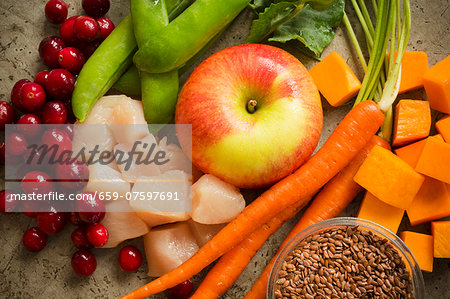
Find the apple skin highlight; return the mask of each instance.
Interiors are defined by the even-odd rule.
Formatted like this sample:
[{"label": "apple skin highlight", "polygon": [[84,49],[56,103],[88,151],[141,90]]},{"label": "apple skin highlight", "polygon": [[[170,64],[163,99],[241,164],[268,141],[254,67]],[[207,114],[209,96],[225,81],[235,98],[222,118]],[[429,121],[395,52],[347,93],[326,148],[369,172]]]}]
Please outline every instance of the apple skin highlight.
[{"label": "apple skin highlight", "polygon": [[[320,95],[311,77],[305,67],[295,57],[283,50],[272,46],[257,44],[246,44],[228,48],[214,54],[201,63],[193,72],[184,85],[178,97],[175,119],[175,124],[192,124],[192,152],[190,149],[191,141],[182,134],[178,136],[181,145],[186,154],[192,157],[193,164],[204,172],[212,174],[240,188],[257,188],[269,186],[291,173],[308,159],[317,145],[322,128],[323,118]],[[247,106],[250,100],[256,101],[255,111],[251,111]]]}]

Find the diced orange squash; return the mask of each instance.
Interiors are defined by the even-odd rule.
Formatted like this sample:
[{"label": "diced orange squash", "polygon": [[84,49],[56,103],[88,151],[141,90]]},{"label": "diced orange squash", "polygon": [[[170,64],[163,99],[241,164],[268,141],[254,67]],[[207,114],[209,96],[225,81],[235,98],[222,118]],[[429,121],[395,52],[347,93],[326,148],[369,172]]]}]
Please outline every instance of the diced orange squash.
[{"label": "diced orange squash", "polygon": [[444,142],[436,138],[427,138],[427,139],[417,163],[415,170],[420,173],[431,177],[444,182],[450,185],[450,144]]},{"label": "diced orange squash", "polygon": [[399,89],[399,93],[401,93],[416,89],[423,87],[423,77],[424,73],[428,70],[428,62],[427,53],[420,51],[405,51],[402,58],[401,67],[402,67],[401,78]]},{"label": "diced orange squash", "polygon": [[398,229],[404,214],[404,209],[397,208],[387,204],[377,198],[369,192],[366,192],[360,207],[357,217],[363,219],[369,220],[379,224],[390,230],[394,233],[396,233]]},{"label": "diced orange squash", "polygon": [[450,216],[450,194],[447,189],[446,184],[442,182],[429,177],[426,177],[422,186],[418,193],[411,204],[407,209],[407,213],[411,224],[416,225],[449,216]]},{"label": "diced orange squash", "polygon": [[431,115],[429,103],[428,101],[414,100],[400,100],[395,108],[395,113],[393,133],[393,140],[392,145],[395,147],[403,146],[413,142],[424,138],[428,136],[431,128]]},{"label": "diced orange squash", "polygon": [[422,271],[432,272],[433,268],[433,236],[425,234],[414,232],[408,231],[404,231],[400,233],[400,237],[410,250],[413,254],[419,266]]},{"label": "diced orange squash", "polygon": [[430,102],[431,108],[445,113],[450,114],[450,56],[447,57],[432,67],[425,73],[423,78],[424,82],[424,87]]},{"label": "diced orange squash", "polygon": [[434,258],[450,258],[450,221],[437,221],[431,223],[432,233],[434,240]]},{"label": "diced orange squash", "polygon": [[450,143],[450,116],[447,116],[437,121],[435,125],[437,130],[443,137],[445,141],[445,142]]},{"label": "diced orange squash", "polygon": [[379,199],[388,204],[398,208],[405,209],[410,205],[423,183],[424,177],[416,172],[413,168],[392,152],[379,146],[375,146],[371,151],[359,169],[354,178],[356,182]]},{"label": "diced orange squash", "polygon": [[361,83],[345,61],[338,53],[332,52],[320,62],[310,69],[309,72],[312,77],[315,84],[320,92],[329,103],[331,106],[339,106],[345,103],[359,92],[361,87]]},{"label": "diced orange squash", "polygon": [[[398,156],[412,167],[415,168],[417,164],[417,162],[422,152],[423,148],[425,145],[427,139],[423,139],[414,143],[395,149],[394,150],[395,154]],[[436,138],[439,140],[444,141],[441,135],[439,134],[435,134],[437,135],[429,136],[432,138]]]}]

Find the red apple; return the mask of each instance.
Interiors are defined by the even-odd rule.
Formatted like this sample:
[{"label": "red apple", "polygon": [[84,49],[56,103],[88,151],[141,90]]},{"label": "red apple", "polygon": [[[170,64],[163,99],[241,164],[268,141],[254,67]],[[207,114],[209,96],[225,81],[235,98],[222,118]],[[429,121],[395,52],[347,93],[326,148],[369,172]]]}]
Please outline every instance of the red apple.
[{"label": "red apple", "polygon": [[179,126],[177,132],[182,148],[200,170],[214,175],[225,181],[242,188],[256,188],[271,185],[291,173],[306,161],[314,151],[320,136],[323,118],[320,95],[307,70],[295,57],[283,50],[272,46],[255,44],[246,44],[225,49],[209,57],[196,68],[185,83],[179,95],[175,118],[176,124],[192,124],[192,148],[189,134],[184,134]]}]

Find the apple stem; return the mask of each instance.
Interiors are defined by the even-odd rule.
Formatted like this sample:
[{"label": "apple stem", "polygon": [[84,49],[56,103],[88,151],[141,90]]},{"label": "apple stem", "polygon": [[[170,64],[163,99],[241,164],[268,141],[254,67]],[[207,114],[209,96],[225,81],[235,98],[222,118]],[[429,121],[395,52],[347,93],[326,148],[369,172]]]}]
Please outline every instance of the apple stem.
[{"label": "apple stem", "polygon": [[253,113],[257,110],[256,109],[257,101],[253,99],[252,99],[247,102],[247,111],[252,114]]}]

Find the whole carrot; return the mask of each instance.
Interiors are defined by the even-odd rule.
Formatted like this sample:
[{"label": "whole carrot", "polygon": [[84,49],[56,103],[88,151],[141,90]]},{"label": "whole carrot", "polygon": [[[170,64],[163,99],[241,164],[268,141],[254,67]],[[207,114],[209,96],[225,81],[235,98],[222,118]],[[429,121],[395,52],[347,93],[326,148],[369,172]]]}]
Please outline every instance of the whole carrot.
[{"label": "whole carrot", "polygon": [[308,196],[321,187],[333,177],[352,160],[357,153],[376,132],[384,120],[384,115],[374,101],[364,101],[354,107],[340,123],[319,151],[295,172],[274,185],[249,205],[231,222],[202,247],[188,260],[180,266],[155,280],[125,296],[122,298],[142,298],[161,292],[190,278],[235,246],[260,226],[288,207],[300,200],[307,202]]},{"label": "whole carrot", "polygon": [[300,211],[305,205],[304,201],[298,201],[293,207],[289,207],[256,230],[245,239],[222,256],[215,265],[208,273],[194,294],[189,298],[194,299],[204,298],[205,299],[218,298],[226,292],[233,284],[247,266],[250,261],[261,247],[271,235],[277,231],[282,225]]},{"label": "whole carrot", "polygon": [[292,230],[290,232],[281,245],[277,253],[271,260],[245,297],[246,299],[255,298],[264,298],[266,294],[267,285],[271,270],[278,254],[287,243],[301,231],[307,227],[315,223],[338,216],[346,207],[363,189],[361,186],[354,182],[353,178],[361,165],[373,147],[376,145],[389,149],[390,147],[389,143],[375,134],[364,147],[358,153],[352,161],[324,186],[322,190],[318,193]]}]

